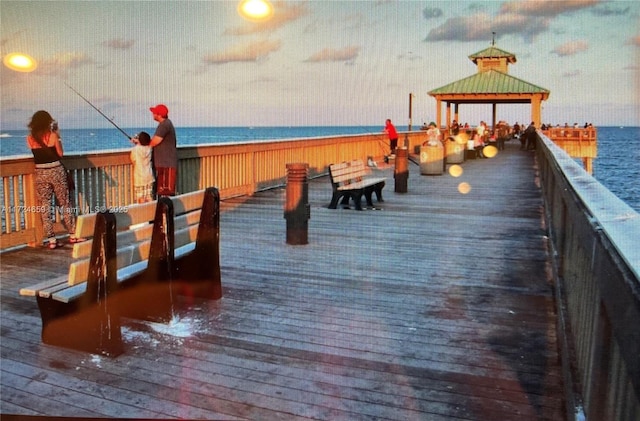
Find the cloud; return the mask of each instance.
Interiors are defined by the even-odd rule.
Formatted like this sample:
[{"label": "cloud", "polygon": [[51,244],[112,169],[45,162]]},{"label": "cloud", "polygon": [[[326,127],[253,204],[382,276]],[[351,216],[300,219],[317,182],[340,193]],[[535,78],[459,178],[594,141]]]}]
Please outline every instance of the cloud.
[{"label": "cloud", "polygon": [[288,23],[296,20],[308,14],[307,3],[293,4],[289,4],[281,2],[276,2],[274,5],[275,12],[272,18],[264,22],[247,22],[239,26],[225,29],[223,34],[236,36],[267,32],[272,32],[282,27]]},{"label": "cloud", "polygon": [[516,14],[528,16],[547,17],[553,17],[566,12],[570,12],[591,7],[600,3],[602,0],[584,0],[562,1],[538,1],[530,0],[528,1],[510,1],[506,2],[501,5],[500,14]]},{"label": "cloud", "polygon": [[579,70],[574,70],[572,71],[563,73],[562,76],[565,77],[570,77],[568,78],[576,77],[581,75],[581,71]]},{"label": "cloud", "polygon": [[332,61],[330,62],[349,61],[354,60],[358,55],[361,47],[355,46],[350,46],[342,49],[338,49],[326,48],[314,54],[307,59],[306,62],[317,62]]},{"label": "cloud", "polygon": [[264,40],[236,46],[222,52],[208,55],[202,58],[205,64],[214,65],[223,64],[233,62],[256,62],[264,59],[271,53],[280,49],[281,45],[281,40]]},{"label": "cloud", "polygon": [[423,11],[423,17],[426,19],[438,18],[442,16],[444,14],[443,13],[442,9],[438,8],[432,8],[426,7]]},{"label": "cloud", "polygon": [[613,9],[608,6],[610,5],[605,5],[602,7],[598,8],[594,8],[592,11],[593,14],[597,16],[612,16],[610,15],[617,16],[626,15],[630,11],[630,7],[628,5],[626,8],[622,9]]},{"label": "cloud", "polygon": [[103,45],[110,48],[117,49],[121,49],[125,50],[131,48],[135,44],[135,40],[127,40],[120,38],[116,38],[118,39],[113,39],[103,42]]},{"label": "cloud", "polygon": [[449,18],[445,23],[431,30],[424,40],[429,42],[436,41],[466,41],[489,40],[491,32],[496,32],[497,36],[499,37],[509,34],[520,34],[526,39],[530,39],[536,35],[545,31],[549,28],[550,19],[542,17],[530,17],[514,14],[504,14],[495,16],[491,16],[485,13],[480,13],[469,16]]},{"label": "cloud", "polygon": [[93,59],[84,53],[67,52],[63,53],[57,54],[50,58],[42,61],[37,69],[37,73],[41,75],[55,76],[56,75],[66,75],[70,70],[93,64],[95,63]]},{"label": "cloud", "polygon": [[588,48],[588,42],[581,40],[571,41],[558,46],[551,51],[551,53],[554,53],[561,57],[566,56],[571,56],[576,54],[580,52],[586,51]]},{"label": "cloud", "polygon": [[560,14],[591,7],[600,3],[600,0],[549,1],[527,0],[529,1],[510,1],[503,3],[498,13],[494,16],[482,11],[481,7],[468,8],[475,12],[470,15],[451,18],[441,25],[431,30],[424,40],[428,42],[437,41],[466,41],[489,40],[491,32],[496,32],[498,38],[505,35],[520,35],[525,41],[530,42],[539,34],[548,30],[553,19]]}]

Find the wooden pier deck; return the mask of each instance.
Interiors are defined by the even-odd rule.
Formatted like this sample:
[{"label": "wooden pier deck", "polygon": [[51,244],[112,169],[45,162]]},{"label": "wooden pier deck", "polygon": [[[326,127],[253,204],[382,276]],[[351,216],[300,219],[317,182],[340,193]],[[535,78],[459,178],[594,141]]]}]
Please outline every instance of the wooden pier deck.
[{"label": "wooden pier deck", "polygon": [[[388,177],[380,210],[327,210],[332,191],[327,176],[310,181],[309,245],[287,246],[283,210],[285,189],[268,190],[251,197],[223,201],[221,220],[221,258],[224,298],[214,302],[181,302],[171,325],[124,320],[125,353],[114,359],[47,346],[40,342],[40,320],[35,299],[17,295],[20,287],[66,271],[70,250],[24,249],[0,254],[1,298],[1,413],[92,418],[267,420],[564,420],[562,375],[557,347],[554,297],[547,253],[542,205],[533,153],[520,151],[512,141],[496,158],[464,162],[462,176],[421,176],[417,165],[409,163],[408,193],[394,193],[393,168],[378,169]],[[471,186],[467,195],[457,191],[463,181]]]}]

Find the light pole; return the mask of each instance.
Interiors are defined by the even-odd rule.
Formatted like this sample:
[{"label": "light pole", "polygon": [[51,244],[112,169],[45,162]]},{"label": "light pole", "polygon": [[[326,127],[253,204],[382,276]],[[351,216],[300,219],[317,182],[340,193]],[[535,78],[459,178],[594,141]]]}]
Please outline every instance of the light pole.
[{"label": "light pole", "polygon": [[412,129],[412,99],[414,96],[413,92],[412,94],[411,92],[409,95],[409,117],[408,130],[411,131]]},{"label": "light pole", "polygon": [[[409,114],[408,127],[408,131],[412,130],[412,100],[415,94],[411,93],[409,95]],[[408,132],[405,135],[405,139],[404,144],[405,148],[409,148],[409,141]]]}]

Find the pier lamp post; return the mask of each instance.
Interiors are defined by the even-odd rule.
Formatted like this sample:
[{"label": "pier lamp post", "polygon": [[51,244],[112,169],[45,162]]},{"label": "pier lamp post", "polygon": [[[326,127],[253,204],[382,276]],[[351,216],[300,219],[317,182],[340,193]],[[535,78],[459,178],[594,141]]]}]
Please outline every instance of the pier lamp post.
[{"label": "pier lamp post", "polygon": [[415,94],[411,93],[409,95],[409,117],[408,130],[411,131],[412,129],[412,100]]},{"label": "pier lamp post", "polygon": [[[411,93],[409,95],[409,110],[408,127],[408,131],[412,131],[412,100],[415,94]],[[408,132],[405,136],[404,144],[405,148],[409,148],[409,143]]]}]

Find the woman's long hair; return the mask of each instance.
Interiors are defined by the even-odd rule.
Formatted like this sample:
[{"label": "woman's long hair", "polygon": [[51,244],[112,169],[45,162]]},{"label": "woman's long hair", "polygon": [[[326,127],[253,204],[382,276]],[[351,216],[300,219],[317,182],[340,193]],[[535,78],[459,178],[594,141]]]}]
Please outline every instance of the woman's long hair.
[{"label": "woman's long hair", "polygon": [[31,121],[28,125],[31,135],[38,143],[42,144],[44,136],[47,132],[51,131],[51,124],[54,120],[48,112],[43,110],[38,110],[32,117]]}]

